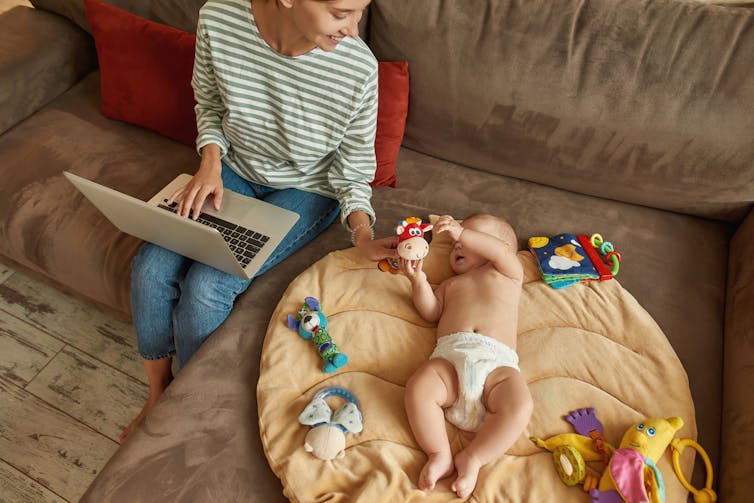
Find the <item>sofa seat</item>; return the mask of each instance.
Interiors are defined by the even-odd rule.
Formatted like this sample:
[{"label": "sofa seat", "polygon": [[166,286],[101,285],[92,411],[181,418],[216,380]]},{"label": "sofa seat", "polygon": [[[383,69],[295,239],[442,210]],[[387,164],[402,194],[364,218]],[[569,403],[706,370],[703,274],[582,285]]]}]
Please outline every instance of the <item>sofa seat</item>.
[{"label": "sofa seat", "polygon": [[[181,172],[193,173],[198,166],[199,157],[193,149],[145,129],[105,118],[100,112],[99,72],[93,72],[72,88],[0,137],[0,152],[4,153],[0,171],[5,186],[3,192],[12,196],[0,199],[0,214],[5,215],[0,228],[0,253],[25,269],[51,280],[64,290],[71,291],[66,285],[74,285],[76,294],[123,318],[129,316],[129,262],[142,242],[120,232],[61,175],[65,169],[140,199],[147,199]],[[36,166],[34,170],[21,169],[26,165]]]},{"label": "sofa seat", "polygon": [[[447,213],[462,217],[475,212],[497,212],[504,207],[523,244],[528,236],[575,232],[599,232],[618,247],[624,258],[618,280],[654,318],[665,333],[687,371],[696,411],[699,439],[714,461],[718,459],[721,419],[719,415],[722,372],[723,311],[729,230],[723,223],[573,193],[537,184],[479,171],[403,148],[398,159],[398,189],[377,188],[373,200],[378,217],[377,234],[388,235],[398,220],[408,216]],[[349,247],[346,234],[337,223],[303,249],[259,279],[240,297],[231,315],[197,352],[126,444],[118,450],[84,496],[83,501],[147,501],[154,480],[161,481],[160,496],[174,501],[187,496],[205,501],[284,501],[282,487],[267,465],[259,438],[256,396],[260,354],[269,319],[287,286],[297,275],[332,250]],[[292,336],[291,347],[279,350],[295,350],[300,342]]]}]

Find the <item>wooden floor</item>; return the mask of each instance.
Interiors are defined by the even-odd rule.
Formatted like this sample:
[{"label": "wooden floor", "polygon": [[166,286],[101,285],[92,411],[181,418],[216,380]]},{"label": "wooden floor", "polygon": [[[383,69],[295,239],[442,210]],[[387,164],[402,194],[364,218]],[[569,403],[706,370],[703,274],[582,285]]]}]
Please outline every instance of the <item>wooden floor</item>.
[{"label": "wooden floor", "polygon": [[[141,408],[146,395],[144,372],[136,352],[133,326],[105,316],[94,308],[0,265],[0,502],[76,502],[118,447],[117,436]],[[0,0],[0,14],[18,5],[30,6],[27,0]]]},{"label": "wooden floor", "polygon": [[133,326],[105,315],[91,306],[0,265],[0,502],[76,502],[118,447],[117,436],[139,411],[147,395],[144,371],[136,350]]}]

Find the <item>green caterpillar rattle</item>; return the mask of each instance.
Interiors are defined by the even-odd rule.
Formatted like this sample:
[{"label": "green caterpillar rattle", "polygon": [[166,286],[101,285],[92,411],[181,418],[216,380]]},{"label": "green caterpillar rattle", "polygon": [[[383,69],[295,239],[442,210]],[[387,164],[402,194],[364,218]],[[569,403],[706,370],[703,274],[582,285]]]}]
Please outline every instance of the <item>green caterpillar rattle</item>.
[{"label": "green caterpillar rattle", "polygon": [[288,314],[287,319],[288,327],[297,331],[301,337],[311,341],[317,349],[320,356],[325,362],[322,370],[326,373],[331,373],[336,371],[347,363],[348,359],[345,353],[342,353],[332,339],[327,328],[327,318],[321,310],[321,305],[315,297],[306,297],[304,303],[295,316]]}]

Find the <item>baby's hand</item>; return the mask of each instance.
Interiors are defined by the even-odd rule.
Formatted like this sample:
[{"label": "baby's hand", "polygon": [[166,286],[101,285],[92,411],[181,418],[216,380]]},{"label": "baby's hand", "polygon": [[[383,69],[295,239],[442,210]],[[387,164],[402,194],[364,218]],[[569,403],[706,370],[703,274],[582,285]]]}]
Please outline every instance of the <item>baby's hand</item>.
[{"label": "baby's hand", "polygon": [[409,280],[413,283],[416,281],[422,281],[426,279],[426,274],[422,271],[423,260],[408,260],[403,258],[399,258],[399,268]]},{"label": "baby's hand", "polygon": [[433,228],[433,231],[438,233],[447,232],[453,241],[458,241],[464,229],[459,222],[449,215],[443,215],[438,219]]}]

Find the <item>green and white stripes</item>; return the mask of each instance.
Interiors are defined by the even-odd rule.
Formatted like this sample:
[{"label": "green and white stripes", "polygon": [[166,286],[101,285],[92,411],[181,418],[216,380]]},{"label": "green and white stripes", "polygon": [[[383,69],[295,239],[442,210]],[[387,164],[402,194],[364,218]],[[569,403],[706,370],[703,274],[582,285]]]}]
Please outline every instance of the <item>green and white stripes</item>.
[{"label": "green and white stripes", "polygon": [[301,56],[289,57],[277,53],[260,37],[248,0],[210,0],[201,8],[197,33],[196,57],[192,82],[197,103],[196,110],[198,129],[197,150],[210,143],[219,145],[227,163],[240,175],[249,180],[273,187],[293,187],[336,198],[342,207],[342,219],[355,210],[366,211],[374,220],[369,183],[373,178],[376,164],[374,150],[377,108],[377,62],[362,39],[345,37],[331,53],[316,48]]}]

